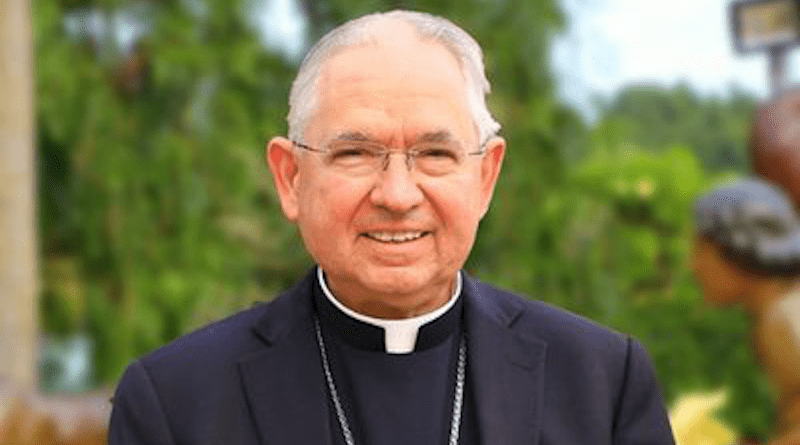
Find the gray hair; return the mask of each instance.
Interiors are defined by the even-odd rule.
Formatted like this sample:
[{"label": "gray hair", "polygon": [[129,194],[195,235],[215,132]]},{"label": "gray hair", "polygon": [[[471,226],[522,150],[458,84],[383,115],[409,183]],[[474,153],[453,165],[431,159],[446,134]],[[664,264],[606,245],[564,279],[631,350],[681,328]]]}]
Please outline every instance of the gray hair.
[{"label": "gray hair", "polygon": [[735,264],[745,269],[764,275],[796,275],[800,270],[800,223],[789,198],[780,188],[766,181],[754,178],[739,181],[729,185],[717,188],[700,197],[695,203],[695,215],[698,233],[721,249],[722,253]]},{"label": "gray hair", "polygon": [[430,39],[443,45],[456,59],[460,65],[465,78],[467,95],[466,101],[482,144],[499,131],[501,125],[496,122],[487,108],[485,97],[490,92],[490,85],[485,75],[482,50],[476,41],[465,31],[447,19],[420,12],[398,10],[385,13],[374,13],[354,19],[328,32],[309,50],[300,66],[289,95],[288,137],[296,142],[302,140],[309,120],[318,106],[319,94],[316,87],[323,63],[336,49],[369,43],[379,28],[376,24],[389,18],[411,25],[421,39]]}]

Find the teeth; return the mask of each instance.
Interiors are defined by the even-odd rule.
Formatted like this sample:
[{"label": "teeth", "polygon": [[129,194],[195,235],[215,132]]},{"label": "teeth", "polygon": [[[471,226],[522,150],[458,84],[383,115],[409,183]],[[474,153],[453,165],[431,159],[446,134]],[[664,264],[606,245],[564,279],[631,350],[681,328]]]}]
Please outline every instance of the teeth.
[{"label": "teeth", "polygon": [[411,231],[407,232],[397,232],[393,233],[387,232],[370,232],[365,234],[370,238],[383,242],[393,242],[397,243],[401,242],[405,242],[417,239],[423,236],[424,232],[418,231]]}]

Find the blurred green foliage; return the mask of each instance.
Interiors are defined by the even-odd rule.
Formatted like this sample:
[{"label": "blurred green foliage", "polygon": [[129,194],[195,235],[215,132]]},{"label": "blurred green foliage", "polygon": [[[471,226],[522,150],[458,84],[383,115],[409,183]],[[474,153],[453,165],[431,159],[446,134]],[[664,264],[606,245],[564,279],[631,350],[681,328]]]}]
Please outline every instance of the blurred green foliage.
[{"label": "blurred green foliage", "polygon": [[[284,132],[288,90],[296,65],[262,46],[248,16],[255,3],[189,0],[91,2],[36,0],[34,4],[37,69],[40,229],[43,268],[42,320],[45,331],[54,336],[87,333],[95,343],[94,362],[97,383],[114,382],[132,359],[184,333],[260,300],[268,300],[297,280],[311,263],[294,228],[283,220],[263,157],[265,141]],[[724,415],[741,433],[762,438],[769,429],[771,412],[767,390],[751,356],[744,314],[705,309],[686,263],[692,240],[691,202],[696,195],[723,177],[746,172],[745,135],[754,100],[738,92],[727,98],[701,98],[687,88],[630,87],[605,104],[598,123],[590,127],[556,99],[548,63],[550,39],[564,24],[555,1],[418,0],[401,2],[384,0],[301,1],[313,40],[336,24],[363,13],[400,7],[444,15],[471,32],[483,46],[493,90],[489,103],[510,146],[491,210],[485,219],[466,268],[483,279],[562,306],[641,338],[652,354],[668,401],[685,391],[729,387],[732,394]],[[99,27],[90,23],[113,23],[121,17],[136,21],[145,32],[131,49],[118,44],[113,26]]]},{"label": "blurred green foliage", "polygon": [[[226,2],[210,3],[199,13],[180,2],[133,2],[88,9],[60,9],[58,2],[40,1],[35,3],[38,62],[38,137],[40,164],[41,230],[44,282],[42,302],[45,329],[58,334],[84,329],[96,343],[96,375],[102,380],[115,380],[129,360],[185,332],[285,288],[297,278],[309,262],[292,228],[282,220],[263,160],[263,147],[268,135],[282,133],[287,90],[295,69],[276,55],[264,51],[254,32],[245,23],[244,8],[229,7]],[[134,48],[125,50],[117,44],[114,30],[90,33],[91,22],[109,23],[126,14],[148,30]],[[65,22],[78,21],[83,32],[68,34]]]},{"label": "blurred green foliage", "polygon": [[736,88],[732,89],[725,100],[715,97],[701,98],[684,84],[668,89],[645,85],[636,85],[626,89],[604,104],[605,112],[599,128],[607,137],[613,137],[616,143],[632,143],[657,152],[678,144],[691,147],[699,158],[704,168],[710,172],[719,172],[733,169],[741,171],[749,168],[749,157],[746,150],[747,139],[753,112],[753,98]]}]

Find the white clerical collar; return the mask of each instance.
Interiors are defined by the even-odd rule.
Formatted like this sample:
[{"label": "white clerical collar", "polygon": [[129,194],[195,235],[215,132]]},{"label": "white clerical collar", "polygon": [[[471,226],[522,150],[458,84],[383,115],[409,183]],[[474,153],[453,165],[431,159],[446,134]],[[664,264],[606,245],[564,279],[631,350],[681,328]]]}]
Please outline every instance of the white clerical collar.
[{"label": "white clerical collar", "polygon": [[356,312],[347,307],[337,300],[327,286],[321,267],[317,267],[318,281],[325,296],[333,305],[345,314],[355,319],[371,325],[383,328],[386,352],[393,354],[403,354],[413,352],[415,347],[418,332],[420,327],[436,319],[446,313],[456,302],[461,292],[462,280],[460,271],[456,273],[456,283],[453,294],[447,303],[434,311],[415,317],[397,320],[391,319],[382,319],[369,316]]}]

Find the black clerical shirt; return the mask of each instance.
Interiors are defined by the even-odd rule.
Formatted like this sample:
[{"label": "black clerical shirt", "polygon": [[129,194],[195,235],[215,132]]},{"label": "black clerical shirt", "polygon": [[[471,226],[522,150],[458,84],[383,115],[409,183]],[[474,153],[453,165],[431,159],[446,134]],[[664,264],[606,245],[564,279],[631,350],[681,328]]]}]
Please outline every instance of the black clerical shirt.
[{"label": "black clerical shirt", "polygon": [[[333,377],[350,428],[356,445],[432,445],[447,444],[450,434],[459,343],[462,335],[463,299],[459,294],[455,303],[444,314],[420,327],[413,352],[399,354],[386,352],[383,328],[353,318],[335,306],[325,295],[318,281],[314,290],[316,311],[320,321]],[[467,368],[467,381],[458,443],[462,445],[476,445],[478,437]],[[328,401],[333,445],[346,445],[332,400],[328,393]]]}]

